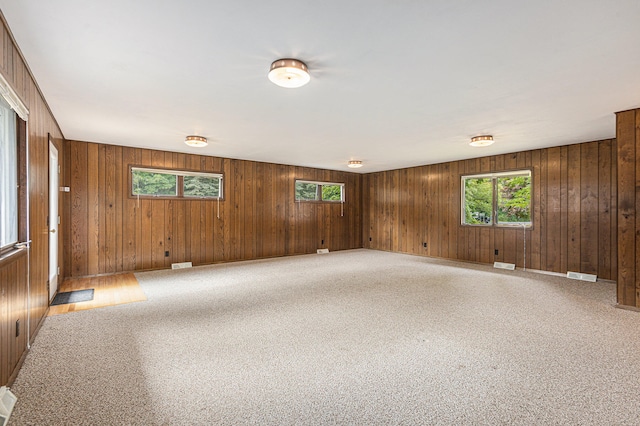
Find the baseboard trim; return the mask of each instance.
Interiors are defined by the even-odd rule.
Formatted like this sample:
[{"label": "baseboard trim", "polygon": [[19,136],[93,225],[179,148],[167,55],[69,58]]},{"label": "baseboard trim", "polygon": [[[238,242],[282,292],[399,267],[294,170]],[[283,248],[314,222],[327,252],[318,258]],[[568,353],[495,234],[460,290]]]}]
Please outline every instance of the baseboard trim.
[{"label": "baseboard trim", "polygon": [[634,312],[640,312],[640,308],[632,306],[626,305],[622,305],[618,303],[617,302],[614,306],[614,307],[619,309],[626,310]]}]

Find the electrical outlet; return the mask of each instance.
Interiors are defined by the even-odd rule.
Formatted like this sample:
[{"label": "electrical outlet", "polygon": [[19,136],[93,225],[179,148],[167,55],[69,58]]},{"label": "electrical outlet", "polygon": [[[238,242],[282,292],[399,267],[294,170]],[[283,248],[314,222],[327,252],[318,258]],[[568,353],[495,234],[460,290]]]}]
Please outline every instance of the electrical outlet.
[{"label": "electrical outlet", "polygon": [[369,241],[371,242],[372,241],[372,237],[369,237]]},{"label": "electrical outlet", "polygon": [[423,242],[423,247],[426,248],[427,248],[427,243],[425,242]]},{"label": "electrical outlet", "polygon": [[321,240],[321,245],[324,245],[324,239]]},{"label": "electrical outlet", "polygon": [[169,251],[165,251],[165,257],[169,257],[170,256],[170,252]]},{"label": "electrical outlet", "polygon": [[497,255],[499,254],[499,250],[497,249],[494,250],[494,255],[498,256]]}]

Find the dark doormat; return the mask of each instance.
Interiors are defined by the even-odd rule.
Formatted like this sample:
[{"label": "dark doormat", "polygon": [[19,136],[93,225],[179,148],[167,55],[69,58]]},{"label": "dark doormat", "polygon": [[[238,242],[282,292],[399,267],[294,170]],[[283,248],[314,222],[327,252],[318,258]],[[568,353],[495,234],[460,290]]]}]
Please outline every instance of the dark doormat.
[{"label": "dark doormat", "polygon": [[58,293],[54,298],[50,306],[82,302],[89,301],[93,300],[94,294],[94,289],[87,289],[83,290],[79,290],[75,291]]}]

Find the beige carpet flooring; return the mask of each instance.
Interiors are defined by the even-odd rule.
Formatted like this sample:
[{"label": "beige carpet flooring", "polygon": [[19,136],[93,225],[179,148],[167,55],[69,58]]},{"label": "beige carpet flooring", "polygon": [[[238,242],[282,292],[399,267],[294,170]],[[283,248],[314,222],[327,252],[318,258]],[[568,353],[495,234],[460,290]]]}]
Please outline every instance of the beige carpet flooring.
[{"label": "beige carpet flooring", "polygon": [[271,425],[378,424],[425,425],[640,425],[640,314],[615,308],[615,286],[611,283],[589,283],[532,273],[499,271],[483,265],[464,264],[368,250],[340,252],[136,274],[149,301],[47,318],[12,389],[19,398],[11,420],[11,425],[168,425]]}]

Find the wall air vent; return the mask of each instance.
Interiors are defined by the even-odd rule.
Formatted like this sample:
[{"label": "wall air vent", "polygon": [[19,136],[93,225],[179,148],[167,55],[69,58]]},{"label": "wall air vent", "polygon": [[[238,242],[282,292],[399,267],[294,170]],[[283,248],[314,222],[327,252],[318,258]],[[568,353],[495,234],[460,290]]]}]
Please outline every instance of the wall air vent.
[{"label": "wall air vent", "polygon": [[494,268],[500,269],[513,270],[515,269],[515,264],[510,263],[498,262],[494,262]]},{"label": "wall air vent", "polygon": [[586,281],[591,282],[596,282],[597,278],[597,276],[595,275],[576,272],[569,271],[568,273],[567,271],[567,278]]},{"label": "wall air vent", "polygon": [[172,265],[172,269],[178,269],[191,268],[192,266],[192,262],[184,262],[180,263],[173,263]]},{"label": "wall air vent", "polygon": [[17,399],[13,393],[5,386],[1,386],[0,389],[0,426],[6,426],[10,417]]}]

